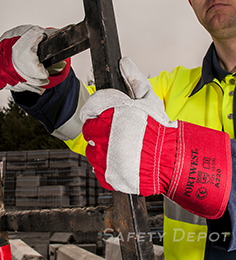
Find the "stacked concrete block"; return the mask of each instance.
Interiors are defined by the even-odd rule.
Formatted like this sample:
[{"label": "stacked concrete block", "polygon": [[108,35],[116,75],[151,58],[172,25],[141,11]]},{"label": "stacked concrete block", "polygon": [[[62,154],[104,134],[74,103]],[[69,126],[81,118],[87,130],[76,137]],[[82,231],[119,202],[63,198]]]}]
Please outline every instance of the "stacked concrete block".
[{"label": "stacked concrete block", "polygon": [[59,168],[74,167],[78,167],[78,154],[74,153],[69,150],[51,150],[49,154],[50,166],[50,168]]},{"label": "stacked concrete block", "polygon": [[[120,246],[120,242],[118,237],[110,237],[110,238],[106,240],[105,253],[105,259],[110,260],[116,259],[117,260],[122,260],[122,258]],[[154,243],[153,247],[155,260],[164,260],[164,251],[162,246],[156,245]]]},{"label": "stacked concrete block", "polygon": [[49,166],[49,150],[45,150],[41,151],[40,150],[38,151],[31,151],[27,152],[27,167],[28,169],[35,168],[33,169],[42,168],[48,168]]},{"label": "stacked concrete block", "polygon": [[91,170],[87,169],[87,185],[88,189],[87,190],[88,203],[89,205],[93,205],[97,204],[96,201],[95,193],[96,187],[96,183],[97,181],[95,175],[92,171],[92,168],[89,169]]},{"label": "stacked concrete block", "polygon": [[16,197],[19,198],[37,198],[38,196],[38,187],[16,187],[15,194]]},{"label": "stacked concrete block", "polygon": [[[85,198],[86,196],[86,187],[82,187],[76,186],[75,187],[71,186],[69,190],[70,192],[71,200],[75,200],[75,198],[82,198],[80,197]],[[84,207],[84,204],[83,205]]]},{"label": "stacked concrete block", "polygon": [[68,196],[64,196],[60,197],[54,197],[40,198],[40,202],[39,207],[42,208],[52,208],[65,207],[69,207],[70,205],[70,200]]},{"label": "stacked concrete block", "polygon": [[16,178],[16,194],[15,192],[16,198],[16,207],[23,208],[39,207],[38,194],[38,187],[41,185],[45,185],[46,183],[46,179],[40,176],[19,176],[17,177]]},{"label": "stacked concrete block", "polygon": [[75,245],[64,245],[56,244],[54,245],[50,245],[49,248],[49,254],[50,260],[72,260],[85,259],[96,260],[105,259],[97,255],[82,248]]},{"label": "stacked concrete block", "polygon": [[42,186],[38,188],[38,197],[40,198],[41,204],[43,204],[50,208],[53,207],[68,207],[70,204],[70,200],[66,190],[66,187],[61,185],[55,185],[53,186]]},{"label": "stacked concrete block", "polygon": [[14,152],[7,152],[6,157],[6,168],[9,170],[22,169],[26,169],[27,156],[27,152],[21,152],[18,151]]},{"label": "stacked concrete block", "polygon": [[[5,197],[5,205],[10,207],[24,209],[77,206],[81,207],[88,206],[97,206],[99,201],[103,203],[105,200],[99,200],[99,196],[105,192],[98,182],[92,170],[92,168],[85,157],[72,152],[68,149],[61,150],[42,150],[10,152],[0,152],[0,161],[4,156],[6,159],[5,189],[4,193]],[[105,205],[110,204],[106,201]]]},{"label": "stacked concrete block", "polygon": [[4,186],[4,198],[6,205],[15,207],[15,199],[16,183],[16,178],[14,177],[7,177],[9,178],[5,179]]},{"label": "stacked concrete block", "polygon": [[98,239],[98,235],[97,232],[86,232],[88,233],[80,232],[71,233],[61,232],[56,232],[51,236],[50,240],[50,244],[59,244],[57,243],[65,244],[81,244],[83,243],[92,244],[96,243]]},{"label": "stacked concrete block", "polygon": [[113,201],[112,200],[112,193],[110,192],[106,192],[102,193],[99,193],[98,200],[98,204],[101,205],[105,205],[107,206],[112,205]]},{"label": "stacked concrete block", "polygon": [[34,168],[28,168],[24,170],[24,176],[35,176],[36,174],[36,169]]},{"label": "stacked concrete block", "polygon": [[39,176],[19,176],[17,177],[16,178],[16,186],[19,187],[37,187],[42,185],[42,186],[46,184],[47,181],[46,178]]},{"label": "stacked concrete block", "polygon": [[70,182],[68,184],[68,188],[70,195],[70,201],[71,205],[76,205],[82,207],[87,205],[87,199],[86,195],[87,195],[86,177],[80,176],[75,176],[77,177],[72,177]]},{"label": "stacked concrete block", "polygon": [[76,244],[76,246],[81,247],[79,248],[85,249],[85,250],[90,252],[94,254],[96,254],[96,244]]},{"label": "stacked concrete block", "polygon": [[28,259],[37,260],[46,260],[44,257],[32,248],[26,244],[26,243],[19,239],[12,239],[10,240],[11,250],[12,260],[24,260]]},{"label": "stacked concrete block", "polygon": [[42,186],[38,188],[38,196],[43,198],[46,197],[62,197],[68,195],[66,194],[66,190],[65,186],[60,185],[57,185],[53,186]]},{"label": "stacked concrete block", "polygon": [[[66,172],[66,175],[72,177],[79,177],[77,176],[82,177],[86,177],[86,169],[79,167],[73,167],[69,168]],[[61,173],[64,171],[60,171]]]}]

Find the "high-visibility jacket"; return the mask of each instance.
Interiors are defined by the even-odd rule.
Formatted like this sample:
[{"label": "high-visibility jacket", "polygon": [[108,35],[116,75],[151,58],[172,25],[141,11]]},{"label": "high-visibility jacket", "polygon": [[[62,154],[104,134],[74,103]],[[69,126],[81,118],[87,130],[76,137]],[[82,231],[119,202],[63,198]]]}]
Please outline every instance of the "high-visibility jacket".
[{"label": "high-visibility jacket", "polygon": [[[234,139],[233,108],[233,96],[236,83],[236,76],[233,74],[224,75],[224,77],[215,77],[215,73],[212,65],[214,45],[212,45],[204,59],[203,66],[192,69],[187,69],[182,66],[175,68],[171,73],[164,71],[158,76],[150,79],[154,92],[163,100],[166,112],[171,121],[178,119],[214,129],[227,132]],[[81,99],[86,99],[89,91],[89,95],[95,91],[95,87],[87,87],[88,92],[84,94],[80,92],[84,89],[76,80],[72,71],[63,83],[51,90],[47,90],[42,97],[35,99],[35,105],[29,106],[23,94],[19,93],[13,93],[14,100],[29,114],[43,122],[49,132],[59,137],[64,140],[72,151],[80,154],[85,155],[86,143],[81,133],[81,124],[77,124],[78,120],[78,111],[77,107],[81,105],[74,97],[79,94]],[[165,204],[164,231],[164,252],[166,260],[203,260],[205,255],[207,226],[206,220],[186,211],[176,204],[166,199]],[[65,88],[68,88],[68,95],[65,95]]]},{"label": "high-visibility jacket", "polygon": [[[171,73],[163,72],[157,77],[150,79],[155,92],[164,102],[166,111],[171,121],[178,119],[214,129],[227,132],[234,139],[233,106],[234,89],[236,84],[236,76],[232,74],[221,75],[221,80],[216,79],[214,73],[212,66],[213,45],[212,45],[203,61],[203,67],[199,67],[194,69],[187,69],[183,67],[177,67]],[[176,204],[165,198],[164,236],[163,238],[165,259],[170,260],[203,260],[205,256],[205,251],[207,235],[207,229],[206,220],[188,212]]]},{"label": "high-visibility jacket", "polygon": [[[221,75],[221,79],[216,79],[212,64],[213,56],[213,44],[204,59],[203,63],[203,67],[199,67],[194,69],[187,69],[183,67],[177,67],[171,73],[163,72],[157,77],[150,79],[155,92],[164,102],[166,111],[171,121],[178,119],[214,129],[227,132],[234,139],[233,106],[234,89],[236,84],[236,76],[232,74]],[[207,229],[206,220],[188,212],[176,204],[165,198],[164,236],[163,238],[165,259],[170,260],[203,260],[205,256],[205,252],[207,235]]]},{"label": "high-visibility jacket", "polygon": [[[229,134],[231,138],[234,138],[233,113],[233,95],[236,82],[236,76],[229,74],[221,81],[215,78],[211,68],[207,67],[208,59],[212,60],[212,51],[213,45],[204,59],[203,72],[201,67],[191,69],[187,69],[182,66],[177,67],[170,73],[164,71],[158,76],[150,79],[154,91],[164,102],[166,112],[172,122],[177,119],[218,130],[223,130]],[[164,252],[166,260],[203,260],[205,255],[205,251],[207,235],[207,229],[206,220],[188,212],[176,204],[165,198],[164,236],[163,238],[164,244]],[[77,152],[82,152],[74,149],[74,143],[69,140],[66,144]],[[81,140],[83,138],[81,134],[78,141],[79,145],[84,144]],[[83,145],[82,149],[86,146]]]}]

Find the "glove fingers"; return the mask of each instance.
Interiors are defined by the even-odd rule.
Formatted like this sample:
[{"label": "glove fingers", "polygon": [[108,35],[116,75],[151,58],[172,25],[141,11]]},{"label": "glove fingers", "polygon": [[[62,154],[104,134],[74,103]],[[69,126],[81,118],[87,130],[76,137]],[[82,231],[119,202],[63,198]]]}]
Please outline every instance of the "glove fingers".
[{"label": "glove fingers", "polygon": [[132,60],[126,57],[120,60],[120,65],[119,63],[121,73],[127,88],[128,88],[129,92],[133,93],[129,96],[134,99],[139,99],[143,98],[146,94],[152,87],[148,79],[141,73],[140,72],[137,67]]},{"label": "glove fingers", "polygon": [[132,105],[134,101],[130,99],[127,95],[118,90],[112,89],[103,89],[105,90],[100,90],[91,95],[85,104],[82,108],[80,112],[80,117],[82,122],[84,122],[89,118],[95,118],[104,111],[110,108],[118,106],[125,106]]},{"label": "glove fingers", "polygon": [[13,29],[11,29],[5,32],[0,38],[0,42],[4,39],[10,39],[14,37],[17,37],[22,35],[27,31],[33,27],[33,25],[21,25],[17,27],[16,27]]},{"label": "glove fingers", "polygon": [[5,89],[16,92],[20,92],[27,91],[33,92],[39,94],[42,92],[42,88],[37,86],[27,85],[26,83],[22,83],[20,82],[14,86],[12,86],[8,84],[6,85]]},{"label": "glove fingers", "polygon": [[39,61],[37,54],[38,45],[42,40],[44,36],[44,29],[37,26],[33,26],[35,27],[30,28],[27,32],[23,34],[13,47],[12,59],[14,68],[18,73],[22,77],[27,80],[28,84],[34,85],[35,86],[39,86],[48,84],[48,79],[49,73]]},{"label": "glove fingers", "polygon": [[133,61],[128,58],[122,58],[120,61],[120,70],[123,78],[128,89],[131,89],[135,98],[135,102],[134,106],[145,111],[150,115],[157,121],[168,127],[177,127],[177,122],[170,123],[170,120],[165,112],[165,108],[163,102],[154,92],[152,88],[151,84],[147,78],[141,73],[133,62]]}]

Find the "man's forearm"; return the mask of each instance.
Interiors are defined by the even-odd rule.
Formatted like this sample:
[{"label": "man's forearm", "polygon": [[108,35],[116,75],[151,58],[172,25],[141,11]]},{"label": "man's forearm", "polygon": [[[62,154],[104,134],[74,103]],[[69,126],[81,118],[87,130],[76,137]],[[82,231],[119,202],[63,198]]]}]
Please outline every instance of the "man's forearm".
[{"label": "man's forearm", "polygon": [[[42,96],[32,92],[27,91],[21,92],[12,92],[12,95],[17,105],[18,105],[22,108],[31,116],[43,123],[48,132],[52,134],[69,120],[74,115],[79,104],[79,96],[81,85],[80,81],[76,77],[72,69],[71,69],[66,79],[62,82],[53,88],[49,89],[44,92]],[[79,132],[78,127],[75,131]]]}]

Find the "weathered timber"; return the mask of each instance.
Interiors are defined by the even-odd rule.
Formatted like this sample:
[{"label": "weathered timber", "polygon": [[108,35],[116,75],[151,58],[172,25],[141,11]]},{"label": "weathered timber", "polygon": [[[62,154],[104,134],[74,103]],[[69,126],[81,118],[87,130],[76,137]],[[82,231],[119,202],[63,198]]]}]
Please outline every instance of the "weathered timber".
[{"label": "weathered timber", "polygon": [[41,232],[101,232],[107,228],[111,228],[114,229],[112,219],[114,215],[112,207],[98,207],[96,208],[91,207],[87,208],[79,208],[57,209],[43,210],[21,211],[15,211],[5,212],[2,216],[0,220],[0,231],[8,231]]}]

